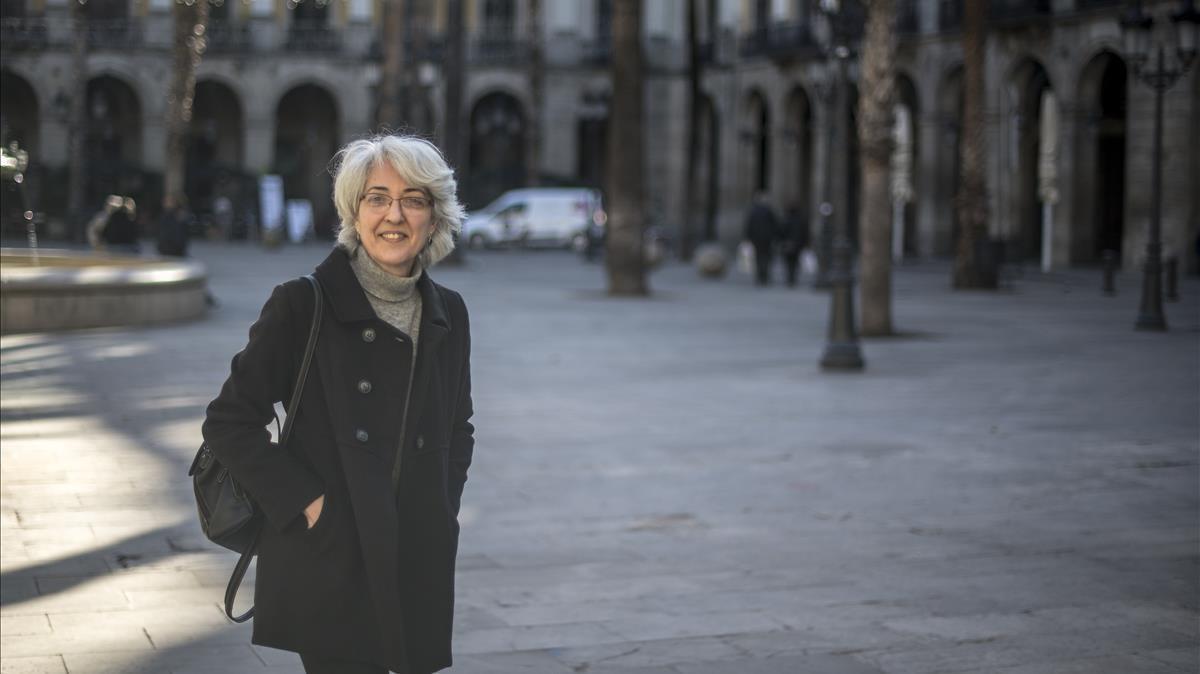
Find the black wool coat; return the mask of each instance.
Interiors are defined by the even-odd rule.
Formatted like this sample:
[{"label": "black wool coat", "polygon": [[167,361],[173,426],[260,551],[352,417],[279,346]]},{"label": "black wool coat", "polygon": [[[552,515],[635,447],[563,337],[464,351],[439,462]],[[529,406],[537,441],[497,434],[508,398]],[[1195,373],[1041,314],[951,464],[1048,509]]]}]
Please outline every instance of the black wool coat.
[{"label": "black wool coat", "polygon": [[[470,385],[468,313],[460,295],[437,284],[424,272],[416,285],[423,301],[411,400],[406,400],[412,361],[412,340],[376,316],[342,249],[337,248],[314,271],[324,291],[325,311],[314,356],[287,448],[273,444],[266,429],[276,402],[289,401],[315,309],[311,284],[300,278],[277,286],[250,331],[248,345],[232,359],[231,375],[208,408],[203,433],[207,443],[265,514],[266,524],[259,543],[253,643],[339,659],[373,662],[400,673],[423,674],[450,666],[458,509],[474,447]],[[323,513],[309,530],[302,509],[324,493]],[[400,432],[407,402],[408,416],[403,439]]]}]

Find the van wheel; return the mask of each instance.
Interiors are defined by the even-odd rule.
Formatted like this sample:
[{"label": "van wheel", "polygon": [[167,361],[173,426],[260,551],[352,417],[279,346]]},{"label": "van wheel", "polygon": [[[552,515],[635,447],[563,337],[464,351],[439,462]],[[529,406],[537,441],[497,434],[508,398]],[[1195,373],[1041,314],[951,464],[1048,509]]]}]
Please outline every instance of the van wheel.
[{"label": "van wheel", "polygon": [[471,249],[479,250],[486,247],[486,239],[482,234],[476,233],[471,236],[468,242]]},{"label": "van wheel", "polygon": [[577,233],[570,239],[570,249],[574,252],[580,254],[584,253],[586,251],[588,244],[588,240],[586,235],[582,233]]}]

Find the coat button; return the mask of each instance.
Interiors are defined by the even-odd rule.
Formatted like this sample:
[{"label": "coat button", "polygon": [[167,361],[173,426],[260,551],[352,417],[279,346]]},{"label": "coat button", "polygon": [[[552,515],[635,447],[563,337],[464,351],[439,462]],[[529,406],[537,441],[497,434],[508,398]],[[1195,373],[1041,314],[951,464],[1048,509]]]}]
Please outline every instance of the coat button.
[{"label": "coat button", "polygon": [[422,449],[425,443],[423,435],[419,435],[416,440],[416,445],[417,449]]},{"label": "coat button", "polygon": [[371,392],[372,388],[371,382],[365,379],[358,381],[357,387],[359,392],[363,394],[367,394]]},{"label": "coat button", "polygon": [[365,328],[362,332],[362,337],[363,341],[368,342],[373,342],[376,337],[376,331],[372,328]]},{"label": "coat button", "polygon": [[364,443],[369,440],[369,435],[366,430],[362,429],[357,429],[355,433],[355,437],[359,442]]}]

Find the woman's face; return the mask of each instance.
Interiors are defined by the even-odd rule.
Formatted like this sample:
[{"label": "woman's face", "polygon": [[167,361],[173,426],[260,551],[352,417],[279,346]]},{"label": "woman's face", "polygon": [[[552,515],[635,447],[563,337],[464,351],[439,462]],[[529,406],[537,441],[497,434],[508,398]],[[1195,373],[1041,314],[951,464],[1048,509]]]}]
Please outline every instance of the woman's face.
[{"label": "woman's face", "polygon": [[362,197],[359,201],[355,225],[363,248],[373,261],[390,274],[403,277],[412,275],[414,261],[428,243],[434,230],[432,218],[432,201],[424,191],[409,186],[390,164],[382,163],[375,166],[368,175]]}]

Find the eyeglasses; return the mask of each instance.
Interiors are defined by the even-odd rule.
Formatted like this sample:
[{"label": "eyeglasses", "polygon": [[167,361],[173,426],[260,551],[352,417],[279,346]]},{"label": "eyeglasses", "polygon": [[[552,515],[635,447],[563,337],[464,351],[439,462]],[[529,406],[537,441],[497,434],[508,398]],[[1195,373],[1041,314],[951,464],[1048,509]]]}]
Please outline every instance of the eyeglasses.
[{"label": "eyeglasses", "polygon": [[395,198],[385,194],[375,192],[364,195],[361,199],[370,210],[377,211],[389,211],[394,201],[398,202],[405,213],[412,213],[423,214],[431,209],[433,202],[429,197],[412,195]]}]

